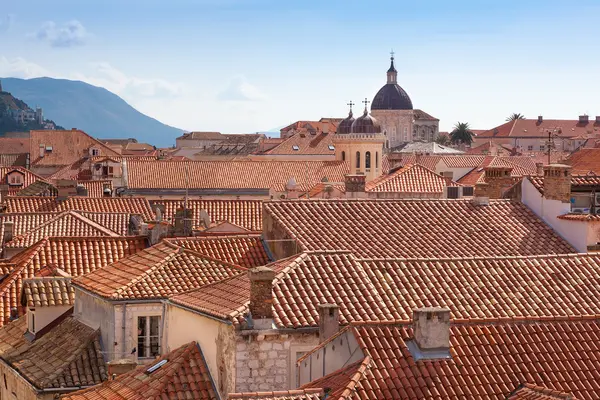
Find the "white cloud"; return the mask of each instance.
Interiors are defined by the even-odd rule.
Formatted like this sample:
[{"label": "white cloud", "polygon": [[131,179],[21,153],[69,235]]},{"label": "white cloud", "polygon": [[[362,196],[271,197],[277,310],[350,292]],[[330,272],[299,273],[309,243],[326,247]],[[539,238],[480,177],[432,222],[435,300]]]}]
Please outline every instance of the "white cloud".
[{"label": "white cloud", "polygon": [[217,94],[217,100],[224,101],[257,101],[264,100],[265,96],[261,93],[259,89],[247,82],[244,76],[240,75],[233,77],[222,91]]},{"label": "white cloud", "polygon": [[39,30],[33,34],[33,37],[43,42],[47,42],[53,47],[70,47],[84,45],[89,35],[84,26],[78,20],[73,20],[59,26],[54,21],[46,21]]},{"label": "white cloud", "polygon": [[15,21],[15,15],[13,14],[7,14],[4,18],[0,19],[0,33],[7,32],[13,25]]},{"label": "white cloud", "polygon": [[2,56],[0,59],[0,76],[22,78],[26,79],[51,75],[49,71],[37,64],[28,61],[19,57],[11,59]]}]

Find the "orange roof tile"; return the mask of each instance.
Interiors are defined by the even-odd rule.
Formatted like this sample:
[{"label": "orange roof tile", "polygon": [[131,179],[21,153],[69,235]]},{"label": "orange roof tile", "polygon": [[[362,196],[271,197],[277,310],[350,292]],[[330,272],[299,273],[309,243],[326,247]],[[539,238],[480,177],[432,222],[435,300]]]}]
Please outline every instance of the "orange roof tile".
[{"label": "orange roof tile", "polygon": [[333,140],[333,133],[336,131],[329,133],[323,133],[321,132],[317,134],[303,133],[296,133],[291,136],[275,147],[265,152],[265,154],[274,155],[328,155],[335,156],[335,148]]},{"label": "orange roof tile", "polygon": [[322,389],[318,388],[316,389],[299,389],[283,391],[261,392],[231,393],[227,397],[231,400],[236,399],[259,400],[322,400],[324,393]]},{"label": "orange roof tile", "polygon": [[144,161],[130,160],[128,164],[128,184],[130,189],[185,189],[186,187],[200,189],[272,189],[278,191],[284,191],[287,183],[292,177],[296,180],[299,190],[307,191],[315,184],[321,182],[324,177],[333,182],[342,182],[349,169],[347,163],[342,161]]},{"label": "orange roof tile", "polygon": [[[150,364],[140,366],[134,370],[118,376],[99,385],[60,397],[65,400],[135,400],[158,399],[196,399],[200,400],[219,399],[213,380],[199,345],[195,342],[190,342],[158,358]],[[151,366],[162,365],[153,372],[148,371]],[[164,364],[158,364],[166,360]]]},{"label": "orange roof tile", "polygon": [[36,277],[38,278],[26,279],[23,282],[23,291],[21,295],[21,304],[27,307],[40,307],[74,305],[74,291],[71,286],[71,278],[61,277]]},{"label": "orange roof tile", "polygon": [[103,236],[119,236],[118,234],[86,217],[74,211],[65,211],[35,228],[22,234],[14,236],[12,240],[4,244],[8,248],[22,248],[29,247],[45,237],[58,236],[74,236],[78,237]]},{"label": "orange roof tile", "polygon": [[559,136],[564,138],[581,136],[584,137],[600,133],[600,125],[596,124],[591,120],[587,123],[579,123],[579,119],[571,120],[544,119],[540,124],[537,119],[521,119],[507,122],[477,135],[478,138],[508,138],[547,138],[549,131],[553,132]]},{"label": "orange roof tile", "polygon": [[85,387],[98,384],[107,379],[107,372],[101,349],[99,332],[80,322],[72,316],[69,316],[40,336],[41,330],[34,341],[27,340],[24,335],[27,329],[26,317],[22,317],[6,326],[0,328],[0,358],[21,375],[38,390],[52,389]]},{"label": "orange roof tile", "polygon": [[507,396],[507,400],[578,400],[570,394],[555,390],[549,389],[545,387],[539,386],[532,384],[526,383],[523,384],[508,397]]},{"label": "orange roof tile", "polygon": [[297,121],[279,130],[281,133],[285,134],[289,132],[303,132],[309,134],[313,133],[315,134],[323,132],[326,130],[329,134],[333,134],[336,132],[340,119],[322,119],[319,121],[309,121],[305,120]]},{"label": "orange roof tile", "polygon": [[266,249],[266,245],[263,241],[260,235],[234,235],[230,236],[217,236],[167,239],[178,246],[187,248],[215,259],[246,268],[251,268],[269,263],[270,259]]},{"label": "orange roof tile", "polygon": [[291,238],[295,239],[301,250],[346,249],[361,257],[438,257],[527,255],[575,252],[573,248],[523,204],[506,200],[491,200],[489,205],[477,205],[468,200],[326,200],[316,199],[309,202],[300,200],[264,202],[264,218],[272,218],[274,224]]},{"label": "orange roof tile", "polygon": [[571,154],[566,161],[567,164],[572,166],[572,173],[577,174],[584,175],[589,173],[590,171],[595,173],[596,175],[600,175],[600,148],[584,148],[586,149],[581,149]]},{"label": "orange roof tile", "polygon": [[11,308],[17,308],[20,303],[20,297],[23,279],[33,278],[46,266],[58,266],[67,274],[74,277],[89,273],[114,262],[125,256],[138,252],[146,247],[146,237],[71,237],[63,238],[55,237],[41,240],[41,241],[15,256],[10,260],[14,267],[6,278],[0,282],[0,326],[4,324],[10,315]]},{"label": "orange roof tile", "polygon": [[15,154],[30,153],[30,141],[29,137],[25,138],[14,138],[0,137],[0,152],[3,154]]},{"label": "orange roof tile", "polygon": [[[22,167],[8,167],[0,166],[0,185],[9,185],[9,190],[9,195],[13,195],[37,181],[44,181],[44,179],[38,175]],[[7,175],[14,171],[20,172],[23,177],[23,184],[18,186],[9,184]]]},{"label": "orange roof tile", "polygon": [[202,286],[237,274],[246,269],[234,265],[215,260],[191,250],[177,246],[166,240],[156,245],[124,258],[108,266],[73,280],[73,285],[92,292],[102,297],[113,300],[130,299],[154,299],[163,298]]},{"label": "orange roof tile", "polygon": [[[356,383],[352,398],[364,400],[393,399],[506,399],[522,382],[528,382],[557,391],[571,393],[578,399],[595,399],[600,391],[600,383],[596,378],[596,359],[600,357],[600,324],[598,320],[581,320],[572,320],[539,322],[503,323],[484,320],[480,323],[470,324],[457,323],[450,328],[451,359],[440,359],[415,361],[405,343],[413,337],[412,329],[405,325],[379,323],[353,326],[348,329],[356,340],[363,355],[372,361],[363,377]],[[304,387],[314,387],[309,384]],[[320,386],[319,380],[315,385]]]},{"label": "orange roof tile", "polygon": [[[600,176],[593,174],[588,175],[572,175],[571,180],[571,187],[575,189],[581,189],[585,190],[587,188],[592,189],[593,187],[600,186]],[[526,177],[540,193],[543,194],[544,188],[544,180],[543,176],[534,175]]]},{"label": "orange roof tile", "polygon": [[442,194],[447,184],[445,178],[426,168],[420,165],[406,165],[388,175],[382,176],[366,184],[365,192],[392,192],[415,193],[435,193]]},{"label": "orange roof tile", "polygon": [[[201,211],[205,210],[208,214],[212,223],[216,223],[224,221],[240,226],[251,231],[258,231],[262,230],[262,201],[258,200],[220,200],[216,199],[196,200],[187,200],[187,207],[193,210],[194,227],[198,227],[202,225]],[[182,208],[184,204],[184,200],[151,200],[150,204],[154,207],[161,204],[164,208],[163,219],[173,223],[177,208]]]}]

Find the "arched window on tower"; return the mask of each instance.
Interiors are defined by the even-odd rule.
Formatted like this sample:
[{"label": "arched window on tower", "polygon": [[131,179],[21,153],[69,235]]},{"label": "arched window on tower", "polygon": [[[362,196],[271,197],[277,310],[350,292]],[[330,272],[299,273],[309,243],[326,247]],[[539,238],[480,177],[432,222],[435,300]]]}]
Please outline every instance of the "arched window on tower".
[{"label": "arched window on tower", "polygon": [[379,168],[379,154],[377,151],[376,154],[375,167],[376,169]]},{"label": "arched window on tower", "polygon": [[360,162],[360,153],[358,150],[356,153],[356,168],[359,169],[360,169],[361,165]]},{"label": "arched window on tower", "polygon": [[370,169],[371,167],[371,154],[368,150],[365,155],[365,165],[366,169]]},{"label": "arched window on tower", "polygon": [[345,151],[342,151],[341,153],[341,157],[342,161],[345,161],[346,158]]}]

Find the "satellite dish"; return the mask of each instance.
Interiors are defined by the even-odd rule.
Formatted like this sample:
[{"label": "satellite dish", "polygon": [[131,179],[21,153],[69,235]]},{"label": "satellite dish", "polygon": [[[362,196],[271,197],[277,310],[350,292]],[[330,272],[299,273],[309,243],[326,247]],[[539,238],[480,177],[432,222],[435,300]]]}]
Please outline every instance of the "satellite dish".
[{"label": "satellite dish", "polygon": [[205,229],[208,229],[209,228],[211,223],[211,219],[207,211],[203,209],[201,209],[199,213],[200,223],[203,225]]}]

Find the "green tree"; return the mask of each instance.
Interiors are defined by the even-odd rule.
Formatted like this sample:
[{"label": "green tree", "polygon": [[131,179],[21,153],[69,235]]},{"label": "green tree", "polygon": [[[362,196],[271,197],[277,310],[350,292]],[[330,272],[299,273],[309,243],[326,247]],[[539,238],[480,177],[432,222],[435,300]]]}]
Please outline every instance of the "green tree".
[{"label": "green tree", "polygon": [[473,134],[468,123],[461,122],[457,122],[454,127],[453,131],[450,134],[450,140],[452,144],[463,144],[470,145],[473,140]]},{"label": "green tree", "polygon": [[511,121],[525,119],[525,117],[523,114],[519,113],[512,113],[508,118],[507,116],[506,121]]},{"label": "green tree", "polygon": [[438,136],[435,141],[438,144],[443,146],[447,146],[451,144],[451,141],[449,136],[445,133],[443,133]]}]

